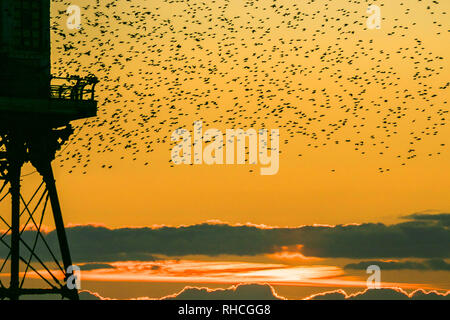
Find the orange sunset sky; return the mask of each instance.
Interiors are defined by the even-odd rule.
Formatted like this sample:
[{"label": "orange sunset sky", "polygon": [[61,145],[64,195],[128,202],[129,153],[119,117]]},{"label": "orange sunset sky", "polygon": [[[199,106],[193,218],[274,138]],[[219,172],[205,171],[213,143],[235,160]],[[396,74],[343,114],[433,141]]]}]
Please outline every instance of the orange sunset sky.
[{"label": "orange sunset sky", "polygon": [[[94,38],[100,29],[112,40],[107,54],[97,60],[107,63],[120,54],[133,57],[129,62],[111,67],[111,71],[102,72],[94,58],[81,54],[90,49],[87,40],[78,50],[65,52],[54,35],[53,55],[54,73],[58,72],[57,61],[76,60],[62,69],[68,73],[95,72],[100,79],[105,75],[123,75],[118,83],[122,97],[116,98],[114,90],[101,90],[110,83],[104,80],[99,86],[100,118],[90,129],[86,124],[77,137],[92,137],[96,143],[99,132],[106,137],[110,134],[108,126],[96,127],[96,123],[104,121],[118,109],[126,109],[128,114],[118,121],[124,133],[137,134],[133,141],[140,151],[136,157],[124,145],[112,146],[103,145],[88,151],[74,143],[66,149],[65,153],[89,153],[92,160],[85,175],[81,167],[70,172],[71,160],[57,173],[67,223],[100,223],[110,226],[167,224],[172,225],[196,223],[211,219],[217,219],[233,223],[251,222],[271,225],[292,226],[315,223],[392,222],[400,215],[432,209],[448,212],[450,187],[448,143],[449,129],[438,110],[446,110],[448,91],[437,89],[448,82],[447,58],[449,50],[446,13],[449,5],[443,2],[428,11],[426,1],[407,4],[380,2],[383,13],[382,30],[365,29],[365,2],[342,5],[327,0],[296,7],[306,16],[296,29],[287,29],[279,16],[261,9],[244,8],[242,4],[217,1],[211,5],[212,16],[219,15],[219,7],[227,3],[226,16],[245,26],[259,17],[271,19],[261,25],[272,30],[264,46],[256,47],[257,52],[268,51],[275,45],[279,48],[272,60],[257,67],[282,80],[286,77],[292,81],[293,95],[281,90],[269,104],[276,107],[282,98],[311,116],[324,115],[324,120],[304,126],[318,135],[316,139],[299,134],[290,139],[289,122],[298,120],[299,116],[287,111],[279,117],[257,122],[253,128],[280,128],[280,170],[276,176],[259,176],[259,165],[251,166],[169,166],[171,143],[153,143],[151,153],[146,153],[145,142],[169,135],[178,126],[192,131],[193,121],[203,119],[205,128],[227,129],[229,125],[215,121],[234,105],[234,96],[245,108],[244,116],[253,114],[259,103],[255,97],[242,98],[241,85],[228,81],[238,75],[244,76],[245,68],[228,63],[217,63],[225,77],[216,76],[217,88],[232,92],[199,97],[192,103],[181,98],[173,104],[188,115],[179,119],[177,125],[152,132],[159,122],[169,117],[167,108],[162,105],[158,117],[147,122],[141,131],[137,119],[147,105],[170,97],[171,72],[163,70],[164,63],[157,67],[148,66],[148,59],[162,60],[163,56],[144,49],[129,51],[130,46],[144,43],[166,51],[172,35],[161,26],[162,38],[151,36],[134,41],[124,37],[132,31],[110,18],[91,19],[94,8],[84,9],[82,17],[99,23],[98,27],[86,27],[86,31],[71,34],[68,38],[75,44],[84,37]],[[396,86],[373,83],[366,86],[361,110],[352,115],[335,106],[348,105],[350,98],[342,91],[359,92],[361,86],[331,77],[335,70],[318,73],[311,67],[331,67],[330,63],[318,63],[317,53],[307,59],[290,52],[289,39],[300,40],[304,51],[317,46],[324,52],[328,46],[342,47],[343,54],[352,55],[359,41],[373,42],[368,56],[358,56],[353,64],[344,64],[333,67],[345,76],[365,72],[369,75],[394,69],[400,80],[390,79]],[[183,22],[187,3],[133,1],[134,7],[125,1],[103,12],[109,16],[122,11],[123,20],[132,16],[134,11],[157,13],[157,18],[149,17],[140,23],[148,29],[178,13],[182,16],[172,21],[174,28],[188,26],[201,30],[216,26],[211,22],[197,25],[193,22]],[[203,63],[208,53],[219,47],[222,39],[204,37],[204,50],[196,49],[191,39],[174,32],[173,37],[182,43],[182,53],[193,59],[192,65]],[[416,37],[423,41],[423,54],[414,56],[423,69],[428,68],[438,71],[427,79],[411,81],[416,60],[403,58],[408,52],[396,54],[398,48],[409,48],[412,57]],[[287,77],[268,67],[281,61],[314,70],[310,75],[297,74]],[[395,90],[417,92],[429,84],[437,95],[429,102],[424,99],[395,99]],[[387,133],[381,128],[383,116],[395,120],[388,110],[399,106],[406,108],[396,128]],[[307,91],[324,89],[328,90],[331,108],[322,109],[309,100],[312,95]],[[333,24],[332,19],[340,19],[342,24],[356,21],[363,25],[351,25],[352,35],[337,41],[337,22]],[[346,118],[349,124],[328,139],[319,130]],[[200,80],[205,75],[194,73],[191,80],[181,83],[182,89],[187,91],[203,85]],[[214,99],[219,107],[215,110],[204,110],[198,115],[193,114],[196,105]],[[52,8],[55,24],[63,30],[66,16],[55,14],[64,3],[56,2]],[[134,90],[153,96],[142,99],[142,111],[132,103]],[[236,49],[236,59],[244,59],[252,53],[253,47]],[[310,17],[317,10],[328,16],[330,23],[319,27],[322,19]],[[250,120],[242,119],[231,128],[250,128]],[[138,75],[140,68],[154,73],[147,78]],[[244,40],[234,42],[245,43],[249,31],[238,29]],[[167,83],[156,86],[156,77],[167,77]],[[356,152],[354,143],[365,141],[366,145]],[[416,157],[409,160],[407,150],[416,149]],[[420,60],[441,56],[444,62],[434,59],[426,63]],[[339,10],[344,7],[353,14],[348,17]],[[270,7],[271,1],[261,1],[260,7]],[[276,5],[293,9],[288,1]],[[383,59],[380,50],[390,54],[390,59]],[[326,103],[323,97],[316,97],[316,104]],[[133,90],[125,90],[124,85],[134,85]],[[139,25],[134,25],[134,31],[143,32]],[[333,94],[342,95],[344,100],[340,102]],[[269,89],[277,88],[269,83],[263,84]],[[102,164],[112,165],[111,169],[103,169]],[[199,21],[204,11],[198,10]],[[122,35],[125,43],[117,43]],[[150,129],[150,133],[143,135],[144,129]],[[304,23],[306,31],[298,30]],[[104,102],[107,97],[116,102]],[[380,173],[379,168],[391,170]],[[390,102],[379,105],[386,98]],[[325,3],[330,8],[323,12]],[[285,39],[283,46],[278,39]]]},{"label": "orange sunset sky", "polygon": [[[450,165],[448,113],[449,55],[449,1],[284,1],[166,1],[160,0],[68,1],[52,1],[52,74],[94,74],[101,80],[97,87],[98,118],[75,122],[75,134],[54,162],[65,224],[72,227],[91,224],[114,230],[127,227],[195,226],[203,223],[256,226],[262,230],[278,227],[291,228],[307,225],[336,225],[376,223],[392,226],[408,221],[403,217],[417,213],[433,215],[450,212]],[[210,254],[202,250],[146,252],[158,258],[149,261],[86,260],[79,263],[107,263],[108,267],[83,272],[83,288],[111,298],[161,297],[176,293],[187,285],[220,288],[247,282],[270,283],[279,295],[289,298],[303,298],[315,293],[343,288],[348,292],[364,290],[367,277],[365,270],[344,268],[348,264],[374,260],[428,263],[428,259],[440,259],[448,265],[448,251],[437,252],[435,256],[383,254],[327,254],[300,241],[298,245],[276,242],[277,249],[245,254],[227,251]],[[170,162],[171,134],[177,127],[192,131],[195,120],[202,120],[204,129],[280,129],[279,173],[271,176],[259,175],[260,165],[174,165]],[[418,269],[381,270],[384,286],[400,286],[409,292],[417,288],[450,290],[449,269]],[[70,3],[81,6],[81,30],[67,30],[65,9]],[[376,4],[381,8],[382,28],[370,30],[366,26],[368,4]],[[23,177],[31,186],[40,183],[38,173]],[[435,226],[448,239],[448,225],[437,221]],[[76,237],[69,232],[70,245],[77,251]],[[23,174],[34,172],[32,166],[24,168]],[[182,241],[189,248],[191,234]]]}]

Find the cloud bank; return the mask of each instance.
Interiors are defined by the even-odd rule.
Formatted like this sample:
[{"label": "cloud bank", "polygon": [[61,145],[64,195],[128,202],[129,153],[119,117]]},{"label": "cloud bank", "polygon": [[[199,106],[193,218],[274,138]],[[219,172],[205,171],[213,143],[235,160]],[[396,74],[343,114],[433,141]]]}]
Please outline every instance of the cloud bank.
[{"label": "cloud bank", "polygon": [[377,265],[383,270],[419,270],[442,271],[450,271],[450,264],[442,259],[430,259],[422,262],[410,261],[378,261],[374,260],[370,261],[363,261],[356,263],[347,264],[343,269],[358,270],[366,270],[368,266],[373,265]]},{"label": "cloud bank", "polygon": [[82,271],[88,271],[102,269],[100,270],[107,269],[115,269],[115,267],[113,265],[104,263],[87,263],[80,266],[79,266]]},{"label": "cloud bank", "polygon": [[426,291],[422,289],[415,290],[409,294],[400,288],[381,288],[379,289],[369,289],[349,295],[344,290],[340,290],[325,292],[313,295],[307,298],[307,300],[450,300],[450,290],[445,293],[440,293],[436,291]]},{"label": "cloud bank", "polygon": [[211,289],[203,287],[202,288],[194,287],[186,287],[181,291],[179,293],[161,298],[163,300],[283,300],[284,298],[276,294],[274,288],[268,284],[241,284],[239,285],[230,287],[226,289]]},{"label": "cloud bank", "polygon": [[[276,253],[286,246],[299,247],[303,255],[311,257],[368,259],[405,258],[444,259],[450,257],[450,230],[448,224],[450,214],[416,214],[405,217],[408,221],[391,225],[379,223],[367,223],[356,225],[316,226],[304,226],[292,228],[265,228],[248,225],[237,226],[221,223],[206,223],[188,226],[152,228],[128,228],[110,229],[105,227],[88,225],[71,227],[67,228],[67,233],[74,262],[100,262],[133,260],[138,261],[152,261],[156,259],[155,255],[163,255],[171,257],[190,255],[202,255],[215,256],[223,254],[244,256]],[[51,231],[45,236],[51,247],[56,248],[57,240],[55,231]],[[26,231],[23,236],[31,243],[36,232]],[[5,255],[6,247],[0,247],[0,254]],[[5,240],[9,242],[8,235]]]},{"label": "cloud bank", "polygon": [[[255,283],[253,284],[241,284],[224,289],[213,289],[202,287],[192,287],[188,286],[179,292],[168,296],[162,297],[161,300],[285,300],[287,299],[277,294],[274,288],[268,284],[261,284]],[[352,294],[348,294],[342,289],[324,292],[312,295],[305,298],[302,300],[450,300],[450,291],[443,293],[435,291],[428,291],[421,289],[415,290],[409,294],[400,288],[383,288],[379,289],[368,289]],[[85,300],[90,300],[111,299],[100,296],[100,294],[84,290],[80,294],[80,299]],[[146,297],[136,298],[144,300],[154,300]]]}]

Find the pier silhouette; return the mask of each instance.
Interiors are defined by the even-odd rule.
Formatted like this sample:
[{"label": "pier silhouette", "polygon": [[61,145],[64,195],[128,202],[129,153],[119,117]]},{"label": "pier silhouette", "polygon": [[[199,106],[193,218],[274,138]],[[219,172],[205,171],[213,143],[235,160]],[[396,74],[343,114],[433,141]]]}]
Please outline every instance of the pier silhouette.
[{"label": "pier silhouette", "polygon": [[[77,289],[68,287],[68,282],[73,281],[74,273],[59,200],[52,165],[56,153],[69,138],[73,132],[71,121],[96,116],[95,86],[98,81],[95,76],[81,77],[75,75],[64,77],[52,77],[50,67],[50,0],[4,0],[1,2],[0,27],[0,178],[3,182],[0,186],[0,203],[9,201],[10,212],[0,211],[1,229],[5,231],[0,236],[0,244],[9,250],[0,267],[0,274],[9,268],[10,284],[0,282],[0,299],[18,300],[21,295],[57,294],[69,299],[78,299]],[[42,182],[28,200],[21,192],[21,170],[24,164],[30,162],[42,176]],[[44,215],[51,210],[58,240],[59,250],[50,247],[42,232]],[[32,275],[42,280],[43,287],[25,287],[25,280]],[[24,236],[29,228],[36,231],[32,240]]]}]

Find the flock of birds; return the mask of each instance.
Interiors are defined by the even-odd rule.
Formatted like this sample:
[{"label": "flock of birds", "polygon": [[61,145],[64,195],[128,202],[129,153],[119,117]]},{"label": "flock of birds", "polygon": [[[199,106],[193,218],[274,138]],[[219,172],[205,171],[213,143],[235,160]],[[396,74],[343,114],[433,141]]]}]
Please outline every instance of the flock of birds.
[{"label": "flock of birds", "polygon": [[[445,148],[445,137],[439,135],[447,124],[448,71],[445,50],[435,50],[449,41],[449,22],[444,1],[421,0],[381,1],[382,29],[368,30],[366,26],[368,1],[347,0],[343,1],[321,0],[298,1],[276,0],[153,0],[93,0],[81,5],[81,30],[66,29],[66,9],[71,3],[65,0],[52,0],[52,73],[63,76],[68,74],[95,75],[101,80],[96,89],[99,102],[99,116],[78,124],[69,146],[59,155],[60,165],[71,171],[80,169],[85,173],[89,165],[94,163],[104,168],[113,167],[107,160],[113,154],[149,165],[153,150],[171,147],[170,135],[176,129],[182,127],[192,128],[193,121],[202,119],[204,127],[225,128],[280,128],[282,150],[295,150],[300,157],[311,148],[324,148],[329,146],[350,147],[364,156],[374,155],[396,157],[400,166],[421,155],[436,156]],[[389,171],[380,165],[379,172]],[[428,139],[434,143],[423,144]]]}]

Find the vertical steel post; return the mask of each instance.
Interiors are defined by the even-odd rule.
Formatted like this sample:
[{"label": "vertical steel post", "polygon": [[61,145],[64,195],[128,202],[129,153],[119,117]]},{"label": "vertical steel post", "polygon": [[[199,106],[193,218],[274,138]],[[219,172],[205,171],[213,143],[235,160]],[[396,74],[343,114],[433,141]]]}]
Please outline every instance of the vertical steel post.
[{"label": "vertical steel post", "polygon": [[18,164],[13,164],[15,165],[11,165],[10,171],[11,197],[12,201],[11,206],[11,211],[12,215],[11,222],[11,280],[10,284],[11,292],[11,300],[18,300],[19,294],[18,290],[19,288],[19,265],[20,249],[19,251],[20,243],[20,175],[21,169]]},{"label": "vertical steel post", "polygon": [[10,300],[18,300],[20,295],[19,292],[19,273],[20,251],[20,178],[22,163],[20,145],[20,141],[13,140],[11,143],[10,158],[10,165],[8,171],[8,178],[10,183],[11,203],[11,260],[10,293]]},{"label": "vertical steel post", "polygon": [[[71,257],[67,238],[63,221],[62,214],[52,167],[50,162],[46,162],[41,164],[41,173],[46,184],[49,196],[53,214],[57,236],[61,252],[63,263],[65,270],[66,280],[73,275],[73,272],[68,272],[68,268],[72,265],[72,261]],[[77,289],[73,289],[69,291],[72,299],[79,300]]]}]

